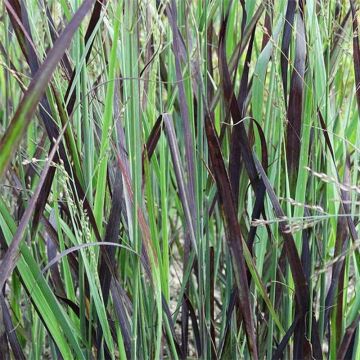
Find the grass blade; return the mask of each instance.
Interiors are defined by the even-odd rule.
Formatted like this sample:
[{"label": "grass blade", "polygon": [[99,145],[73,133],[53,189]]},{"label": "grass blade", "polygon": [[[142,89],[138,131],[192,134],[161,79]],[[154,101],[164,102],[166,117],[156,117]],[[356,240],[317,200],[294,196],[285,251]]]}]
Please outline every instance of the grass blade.
[{"label": "grass blade", "polygon": [[301,131],[302,117],[304,80],[305,72],[306,48],[304,23],[301,15],[297,16],[296,37],[296,50],[294,64],[294,69],[292,75],[290,87],[288,111],[287,112],[288,122],[286,140],[286,151],[288,166],[291,174],[299,172],[298,171],[301,143]]},{"label": "grass blade", "polygon": [[12,157],[13,149],[19,145],[22,136],[31,120],[37,106],[54,72],[66,49],[69,45],[74,33],[89,10],[94,2],[94,0],[85,0],[50,51],[46,59],[37,72],[33,79],[5,133],[0,140],[0,176],[2,176]]}]

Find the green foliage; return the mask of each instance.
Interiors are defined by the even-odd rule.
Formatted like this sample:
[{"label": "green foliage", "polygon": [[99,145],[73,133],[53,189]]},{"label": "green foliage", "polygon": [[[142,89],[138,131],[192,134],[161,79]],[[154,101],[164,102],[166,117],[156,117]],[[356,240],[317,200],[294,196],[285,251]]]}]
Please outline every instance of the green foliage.
[{"label": "green foliage", "polygon": [[360,74],[359,13],[357,1],[248,0],[234,1],[204,0],[31,1],[8,0],[0,6],[0,243],[1,247],[0,284],[5,286],[0,296],[0,350],[16,359],[62,358],[67,359],[176,359],[195,358],[212,359],[305,358],[356,359],[360,356],[359,231]]}]

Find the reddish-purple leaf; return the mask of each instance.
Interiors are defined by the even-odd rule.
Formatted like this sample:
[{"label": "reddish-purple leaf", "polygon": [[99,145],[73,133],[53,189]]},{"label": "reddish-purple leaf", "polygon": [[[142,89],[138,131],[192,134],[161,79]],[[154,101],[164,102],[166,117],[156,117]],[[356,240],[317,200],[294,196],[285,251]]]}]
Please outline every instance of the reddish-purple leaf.
[{"label": "reddish-purple leaf", "polygon": [[360,318],[359,314],[355,319],[348,327],[345,332],[344,336],[340,345],[338,348],[337,353],[337,357],[336,355],[337,360],[344,360],[350,358],[351,358],[352,349],[350,349],[351,343],[352,343],[355,332],[358,327],[359,322]]},{"label": "reddish-purple leaf", "polygon": [[209,112],[207,112],[205,120],[205,127],[210,157],[215,177],[226,226],[225,226],[227,241],[229,247],[233,265],[237,287],[238,287],[240,308],[244,323],[245,332],[247,336],[248,349],[253,359],[258,359],[258,354],[255,333],[255,327],[251,308],[250,295],[242,246],[242,237],[239,224],[237,218],[235,207],[235,201],[221,151],[219,140],[216,133],[213,122],[209,116]]},{"label": "reddish-purple leaf", "polygon": [[150,160],[154,152],[158,142],[160,138],[163,122],[163,119],[161,114],[157,119],[150,133],[144,149],[142,155],[142,167],[143,179],[145,171],[144,167],[145,157],[147,157],[149,161]]},{"label": "reddish-purple leaf", "polygon": [[305,29],[302,17],[300,15],[297,17],[296,36],[296,47],[294,65],[290,86],[289,102],[287,112],[287,116],[288,120],[286,138],[286,151],[287,163],[291,174],[297,175],[298,171],[301,143],[301,132],[303,101],[304,82],[305,70],[306,52]]},{"label": "reddish-purple leaf", "polygon": [[7,304],[3,295],[1,293],[0,297],[0,301],[2,312],[3,324],[4,322],[6,334],[8,339],[15,359],[18,360],[24,360],[26,359],[16,333],[16,329],[14,325],[13,324],[9,310]]},{"label": "reddish-purple leaf", "polygon": [[[219,58],[224,94],[225,99],[228,101],[228,105],[235,125],[233,131],[231,138],[229,168],[230,184],[235,203],[235,210],[237,214],[238,208],[239,180],[240,172],[240,155],[255,193],[256,198],[253,213],[253,219],[259,218],[263,208],[265,189],[263,185],[259,180],[256,170],[249,140],[243,120],[246,111],[245,106],[248,89],[248,81],[249,63],[251,56],[252,44],[254,39],[255,25],[251,36],[249,40],[249,45],[240,86],[239,96],[237,100],[234,91],[234,87],[231,81],[229,68],[227,62],[225,48],[226,30],[230,7],[222,23],[219,36]],[[256,233],[256,228],[252,226],[249,238],[249,244],[252,244]]]}]

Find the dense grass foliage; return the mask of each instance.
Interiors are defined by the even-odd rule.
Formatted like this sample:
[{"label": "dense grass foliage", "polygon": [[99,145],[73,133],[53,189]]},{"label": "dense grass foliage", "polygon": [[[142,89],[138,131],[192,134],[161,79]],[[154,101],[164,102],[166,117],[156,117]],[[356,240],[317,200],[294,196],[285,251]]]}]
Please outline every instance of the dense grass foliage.
[{"label": "dense grass foliage", "polygon": [[360,355],[360,255],[359,251],[360,83],[359,6],[358,0],[201,0],[193,1],[171,0],[63,0],[59,1],[5,0],[0,4],[0,254],[0,357],[6,359],[171,359],[201,358],[206,359],[358,359]]}]

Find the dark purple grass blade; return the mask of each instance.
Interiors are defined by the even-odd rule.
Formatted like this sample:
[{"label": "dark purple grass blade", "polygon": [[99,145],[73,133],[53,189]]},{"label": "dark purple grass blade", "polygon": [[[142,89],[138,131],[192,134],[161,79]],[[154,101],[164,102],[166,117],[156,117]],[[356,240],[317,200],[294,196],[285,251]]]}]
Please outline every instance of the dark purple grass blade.
[{"label": "dark purple grass blade", "polygon": [[[238,206],[239,189],[240,175],[241,147],[241,133],[245,131],[245,127],[240,124],[244,119],[246,111],[245,104],[248,93],[248,80],[251,58],[253,44],[255,32],[255,30],[251,36],[244,64],[244,66],[240,84],[239,95],[236,101],[233,88],[228,80],[230,79],[225,75],[224,78],[224,83],[227,82],[227,86],[232,87],[232,88],[226,91],[226,94],[232,94],[232,102],[237,101],[241,113],[239,118],[232,118],[235,124],[232,130],[230,148],[229,171],[230,181],[234,194],[236,210]],[[226,67],[225,48],[225,42],[223,41],[219,47],[221,50],[222,65]],[[228,75],[228,72],[223,67],[223,73]],[[224,20],[224,34],[225,36],[226,23]]]},{"label": "dark purple grass blade", "polygon": [[187,296],[185,296],[185,300],[187,304],[187,308],[188,308],[192,324],[193,335],[195,340],[195,343],[197,351],[198,358],[201,358],[202,352],[202,350],[200,332],[195,311],[195,310],[190,300]]},{"label": "dark purple grass blade", "polygon": [[292,335],[299,321],[299,317],[297,317],[293,322],[282,339],[278,346],[274,352],[272,356],[272,360],[279,360],[283,358],[283,353],[286,347],[289,342]]},{"label": "dark purple grass blade", "polygon": [[208,73],[207,78],[207,92],[206,96],[208,99],[212,99],[214,95],[214,87],[212,83],[212,81],[214,74],[213,55],[212,57],[213,47],[213,39],[214,29],[212,19],[211,21],[208,25],[207,34],[207,69]]},{"label": "dark purple grass blade", "polygon": [[[264,201],[266,190],[264,184],[260,183],[257,188],[257,195],[255,201],[254,207],[252,212],[251,219],[252,221],[259,218],[260,214],[262,213],[265,220],[266,216],[264,209]],[[258,131],[259,136],[261,145],[261,159],[263,168],[266,169],[268,168],[268,153],[265,135],[259,122],[252,118],[251,117],[252,122],[256,127]],[[248,236],[247,244],[251,254],[253,250],[253,246],[256,234],[256,226],[250,226],[250,230]],[[270,232],[269,227],[267,226],[268,232]]]},{"label": "dark purple grass blade", "polygon": [[[49,170],[45,179],[43,188],[36,203],[34,211],[34,215],[32,224],[31,229],[31,235],[33,238],[36,234],[40,220],[45,208],[48,197],[50,193],[51,188],[56,169],[55,167],[51,167]],[[59,157],[57,153],[54,158],[54,162],[56,163],[59,161]]]},{"label": "dark purple grass blade", "polygon": [[[230,183],[231,189],[233,193],[235,204],[235,211],[238,212],[238,203],[240,167],[240,155],[244,164],[256,197],[254,209],[252,215],[254,219],[259,218],[263,208],[265,189],[263,185],[259,180],[256,170],[249,140],[243,120],[245,113],[245,106],[248,89],[248,73],[249,69],[247,64],[250,60],[251,56],[252,43],[254,38],[255,25],[251,36],[249,40],[249,46],[243,75],[240,86],[239,99],[236,99],[233,86],[231,82],[229,69],[227,64],[225,48],[225,39],[227,22],[229,13],[227,13],[222,23],[219,38],[219,58],[223,87],[225,99],[228,99],[231,115],[235,124],[231,140],[230,161],[229,165]],[[248,243],[252,244],[256,234],[256,227],[252,227],[251,230]]]},{"label": "dark purple grass blade", "polygon": [[[188,306],[188,304],[185,299],[182,300],[181,319],[181,339],[182,355],[181,359],[184,360],[188,359],[187,358],[188,350],[188,343],[189,335],[188,337],[189,327],[189,318],[190,312]],[[184,295],[189,292],[189,288],[188,284],[186,284],[185,293]],[[185,251],[184,253],[184,259],[185,257]],[[185,268],[184,271],[185,273]]]},{"label": "dark purple grass blade", "polygon": [[[225,48],[225,39],[227,22],[229,13],[227,13],[222,23],[219,36],[219,59],[221,71],[224,96],[229,102],[230,109],[233,120],[236,124],[235,128],[239,139],[237,141],[241,146],[241,152],[250,180],[254,183],[257,176],[254,164],[252,157],[251,150],[245,127],[242,121],[242,109],[239,108],[239,105],[235,96],[233,86],[231,82],[230,74],[226,59]],[[233,188],[234,197],[239,192],[234,189]],[[234,198],[236,205],[237,203],[237,198]],[[231,183],[232,187],[233,183]]]},{"label": "dark purple grass blade", "polygon": [[[119,238],[120,223],[121,219],[122,207],[122,198],[123,194],[122,185],[122,179],[121,174],[118,168],[116,170],[112,194],[112,203],[109,217],[105,233],[104,242],[110,242],[117,243]],[[105,307],[107,306],[109,295],[111,281],[112,275],[108,268],[106,263],[104,260],[100,260],[99,273],[101,276],[101,289],[104,303]],[[110,263],[115,263],[115,247],[109,247],[111,248],[106,247],[104,252],[106,252],[109,259]],[[97,340],[98,348],[100,348],[101,343],[103,335],[100,323],[98,319],[98,333]]]},{"label": "dark purple grass blade", "polygon": [[[348,290],[345,288],[344,290],[345,274],[345,264],[343,261],[340,271],[338,283],[337,287],[336,302],[336,321],[335,319],[336,327],[336,345],[337,349],[340,345],[341,341],[341,334],[342,336],[340,329],[343,329],[344,317],[344,291]],[[345,226],[346,228],[346,223]]]},{"label": "dark purple grass blade", "polygon": [[296,7],[296,0],[288,0],[287,8],[285,17],[285,21],[282,41],[281,50],[281,71],[283,86],[285,105],[287,108],[287,77],[289,58],[289,51],[292,32],[294,22]]},{"label": "dark purple grass blade", "polygon": [[163,119],[161,114],[157,119],[150,133],[146,143],[142,155],[142,168],[143,180],[145,171],[144,166],[145,158],[147,157],[150,162],[150,160],[154,152],[158,142],[160,138],[163,122]]},{"label": "dark purple grass blade", "polygon": [[[142,69],[139,73],[139,78],[142,78],[147,85],[149,81],[149,77],[147,75],[149,72],[149,68],[151,64],[152,64],[160,50],[160,47],[157,48],[155,53],[154,50],[154,43],[153,34],[151,34],[150,38],[146,45],[146,60],[144,61],[144,65]],[[142,107],[145,107],[145,104],[143,103]],[[145,76],[143,79],[144,74]]]},{"label": "dark purple grass blade", "polygon": [[[306,321],[304,321],[304,318],[300,318],[300,320],[295,328],[294,335],[294,344],[293,353],[295,358],[309,358],[308,354],[309,352],[309,342],[306,336],[304,336],[307,330],[306,325]],[[307,281],[310,282],[311,264],[311,258],[309,242],[309,235],[310,231],[308,229],[304,229],[302,233],[302,241],[301,262],[304,272]],[[299,306],[296,302],[295,307],[295,318],[299,312]],[[304,211],[304,217],[310,216],[309,210],[305,208]],[[300,312],[301,315],[301,309]]]},{"label": "dark purple grass blade", "polygon": [[341,360],[350,359],[352,358],[352,354],[354,350],[356,351],[357,349],[351,349],[351,344],[353,343],[355,332],[358,327],[359,322],[360,318],[359,314],[356,318],[349,326],[346,330],[344,336],[340,345],[337,352],[337,360]]},{"label": "dark purple grass blade", "polygon": [[330,138],[328,133],[326,124],[324,119],[320,110],[318,108],[318,115],[320,123],[325,140],[327,146],[329,150],[334,164],[336,164],[335,161],[335,157],[333,149]]},{"label": "dark purple grass blade", "polygon": [[[10,352],[7,335],[5,327],[3,323],[3,321],[1,321],[0,326],[1,324],[0,331],[0,353],[3,354],[3,359],[6,360],[10,360]],[[2,311],[0,314],[3,315]]]},{"label": "dark purple grass blade", "polygon": [[67,298],[55,293],[55,296],[64,303],[78,316],[80,315],[80,309],[78,305],[71,300]]},{"label": "dark purple grass blade", "polygon": [[235,201],[221,151],[218,137],[215,130],[213,121],[209,118],[209,112],[207,112],[205,120],[205,127],[210,157],[216,181],[226,226],[225,226],[227,241],[230,250],[235,276],[239,294],[239,302],[244,324],[245,331],[247,338],[248,348],[253,360],[258,358],[257,344],[256,341],[254,319],[253,321],[250,299],[250,295],[247,278],[245,263],[242,246],[242,237],[239,224],[237,218],[235,207]]},{"label": "dark purple grass blade", "polygon": [[[120,228],[120,224],[122,209],[122,199],[123,193],[122,186],[122,180],[120,171],[117,167],[113,186],[112,203],[109,217],[108,222],[105,233],[104,242],[109,242],[118,243],[119,234]],[[99,273],[102,274],[103,279],[101,283],[101,287],[103,295],[104,303],[107,304],[109,290],[110,288],[111,276],[110,272],[106,268],[106,263],[103,261],[100,266]],[[111,263],[115,262],[115,248],[105,248]]]},{"label": "dark purple grass blade", "polygon": [[[259,20],[260,19],[265,8],[265,2],[261,2],[258,7],[255,13],[251,19],[246,27],[243,35],[241,39],[236,46],[231,56],[229,63],[229,68],[230,74],[235,71],[236,67],[236,59],[243,54],[247,46],[256,25]],[[217,104],[220,99],[220,93],[219,88],[214,97],[211,100],[209,107],[210,114],[215,108]]]},{"label": "dark purple grass blade", "polygon": [[306,52],[305,29],[304,23],[302,17],[298,15],[297,19],[296,36],[296,47],[294,65],[290,87],[289,101],[287,113],[288,123],[286,137],[286,154],[288,167],[291,175],[297,175],[298,171],[301,143],[301,136],[302,118],[304,82],[305,70]]},{"label": "dark purple grass blade", "polygon": [[294,359],[311,359],[312,357],[308,355],[309,342],[306,336],[306,332],[307,330],[306,325],[306,321],[304,316],[301,316],[301,309],[299,309],[299,306],[297,302],[295,305],[295,318],[299,313],[299,320],[294,330],[293,347],[293,355]]},{"label": "dark purple grass blade", "polygon": [[1,293],[0,297],[0,301],[2,312],[3,321],[5,328],[6,334],[8,339],[15,359],[18,360],[24,360],[26,359],[22,349],[22,347],[19,342],[18,339],[15,328],[12,322],[11,316],[7,305],[4,297]]},{"label": "dark purple grass blade", "polygon": [[[244,33],[247,20],[247,16],[246,9],[245,0],[240,0],[240,4],[242,9],[241,29],[241,35],[243,36]],[[231,3],[230,1],[229,8],[230,10]]]},{"label": "dark purple grass blade", "polygon": [[272,34],[272,29],[273,13],[273,9],[274,3],[273,5],[274,0],[268,0],[265,6],[266,12],[265,17],[264,28],[264,32],[263,36],[261,49],[263,50],[271,38]]}]

